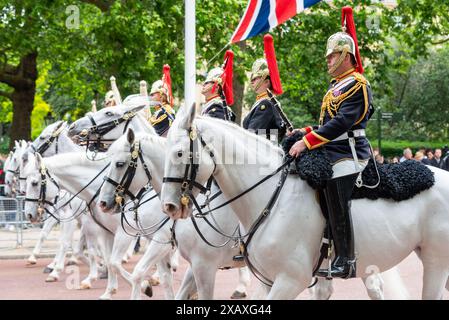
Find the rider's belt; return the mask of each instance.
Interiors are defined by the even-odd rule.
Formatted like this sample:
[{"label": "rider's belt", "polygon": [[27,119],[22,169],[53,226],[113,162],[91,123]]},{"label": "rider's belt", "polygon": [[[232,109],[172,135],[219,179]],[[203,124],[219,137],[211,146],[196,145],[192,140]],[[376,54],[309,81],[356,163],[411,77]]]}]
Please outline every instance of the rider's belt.
[{"label": "rider's belt", "polygon": [[364,137],[366,136],[365,129],[359,129],[355,130],[349,131],[332,140],[333,141],[337,141],[346,140],[350,138]]}]

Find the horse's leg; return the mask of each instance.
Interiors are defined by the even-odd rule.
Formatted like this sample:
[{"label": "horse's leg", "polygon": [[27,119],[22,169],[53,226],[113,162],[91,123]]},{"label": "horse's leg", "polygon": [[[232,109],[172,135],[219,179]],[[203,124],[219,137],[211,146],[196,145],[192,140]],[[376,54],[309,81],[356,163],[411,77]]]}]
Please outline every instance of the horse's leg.
[{"label": "horse's leg", "polygon": [[449,291],[449,279],[448,277],[446,284],[445,288],[447,288],[445,289]]},{"label": "horse's leg", "polygon": [[[64,262],[67,251],[71,248],[71,245],[73,234],[76,228],[77,223],[74,219],[73,221],[61,222],[60,247],[58,252],[55,258],[56,263],[54,268],[45,281],[48,282],[54,282],[59,279],[60,275],[64,268]],[[72,210],[64,210],[64,217],[68,217]]]},{"label": "horse's leg", "polygon": [[[85,215],[82,220],[83,221],[81,229],[81,233],[83,234],[85,239],[88,257],[87,263],[89,266],[89,273],[87,277],[81,281],[80,289],[90,289],[92,286],[92,281],[96,281],[98,278],[98,271],[96,259],[97,255],[97,249],[96,251],[97,243],[97,232],[100,232],[99,226],[94,223],[88,223],[91,216]],[[81,249],[83,246],[81,243],[82,238],[80,240]],[[82,249],[81,255],[84,256]]]},{"label": "horse's leg", "polygon": [[57,220],[52,217],[50,217],[45,221],[42,229],[39,236],[39,239],[34,248],[31,255],[30,256],[27,261],[27,264],[32,265],[36,264],[37,262],[36,256],[40,253],[42,246],[43,243],[47,238],[53,227],[57,224]]},{"label": "horse's leg", "polygon": [[128,271],[123,268],[122,263],[123,257],[129,249],[130,247],[132,250],[135,243],[135,239],[125,233],[122,228],[118,228],[114,238],[114,242],[111,257],[111,268],[115,274],[119,273],[125,280],[127,282],[131,285],[132,284],[131,279],[131,275]]},{"label": "horse's leg", "polygon": [[254,293],[252,294],[251,299],[252,300],[262,300],[266,299],[267,296],[271,288],[271,287],[268,286],[260,282],[259,282]]},{"label": "horse's leg", "polygon": [[132,290],[131,299],[136,300],[141,299],[141,289],[143,289],[147,295],[151,297],[152,293],[151,285],[148,281],[143,281],[145,274],[151,266],[157,263],[161,258],[169,253],[171,249],[171,246],[167,244],[164,244],[165,239],[161,239],[161,243],[157,243],[160,241],[151,241],[142,257],[136,265],[131,276]]},{"label": "horse's leg", "polygon": [[88,248],[87,247],[87,245],[86,236],[83,231],[83,227],[81,225],[80,233],[80,237],[79,241],[75,247],[74,250],[74,255],[77,261],[81,261],[83,263],[87,265],[90,265],[89,261],[84,254],[84,247]]},{"label": "horse's leg", "polygon": [[317,277],[317,282],[313,287],[309,288],[309,292],[311,295],[311,300],[329,300],[334,291],[333,285],[333,281],[321,277]]},{"label": "horse's leg", "polygon": [[298,274],[293,277],[285,273],[281,273],[277,275],[272,287],[267,297],[268,300],[291,300],[296,298],[302,291],[306,289],[311,282],[312,276],[312,271],[306,272],[308,270],[300,269],[306,271]]},{"label": "horse's leg", "polygon": [[443,295],[443,290],[447,284],[449,272],[447,265],[443,265],[436,263],[429,262],[424,259],[424,270],[423,281],[422,300],[438,300],[442,299]]},{"label": "horse's leg", "polygon": [[217,269],[216,265],[211,266],[207,261],[202,260],[198,261],[192,261],[192,265],[191,265],[195,280],[197,285],[198,293],[198,300],[209,300],[213,299],[215,280]]},{"label": "horse's leg", "polygon": [[247,266],[238,269],[239,277],[239,283],[237,287],[233,293],[231,297],[231,299],[238,299],[245,298],[247,295],[247,288],[249,287],[250,283],[250,272]]},{"label": "horse's leg", "polygon": [[136,244],[138,237],[137,237],[130,239],[132,240],[122,258],[122,263],[128,263],[129,259],[133,256],[134,248]]},{"label": "horse's leg", "polygon": [[113,269],[111,263],[111,255],[113,247],[114,241],[114,235],[109,232],[105,230],[102,230],[103,235],[102,236],[104,244],[99,248],[102,248],[102,253],[105,264],[108,272],[108,276],[107,287],[104,294],[98,299],[102,300],[111,300],[113,294],[117,293],[118,286],[117,273]]},{"label": "horse's leg", "polygon": [[193,296],[193,295],[197,293],[197,289],[196,284],[191,267],[189,265],[189,267],[184,275],[183,280],[175,298],[177,300],[186,300]]},{"label": "horse's leg", "polygon": [[173,285],[173,278],[172,271],[170,265],[170,261],[171,255],[169,252],[157,265],[157,267],[159,271],[161,278],[161,285],[164,290],[165,299],[168,300],[173,300],[175,296],[174,294]]},{"label": "horse's leg", "polygon": [[171,269],[175,272],[176,272],[178,267],[179,267],[179,259],[180,253],[179,255],[179,250],[176,248],[174,251],[170,260]]},{"label": "horse's leg", "polygon": [[368,296],[373,300],[385,300],[383,286],[384,282],[382,278],[379,273],[375,273],[367,277],[363,277],[362,279],[365,286],[366,287]]}]

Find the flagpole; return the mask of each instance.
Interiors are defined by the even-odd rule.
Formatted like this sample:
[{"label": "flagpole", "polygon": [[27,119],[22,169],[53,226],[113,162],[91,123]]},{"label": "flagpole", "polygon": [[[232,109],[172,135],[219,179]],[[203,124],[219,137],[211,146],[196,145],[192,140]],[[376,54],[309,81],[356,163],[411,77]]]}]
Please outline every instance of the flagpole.
[{"label": "flagpole", "polygon": [[185,102],[186,106],[192,105],[195,101],[196,75],[196,30],[195,25],[196,21],[195,12],[195,0],[185,0],[185,69],[184,86]]}]

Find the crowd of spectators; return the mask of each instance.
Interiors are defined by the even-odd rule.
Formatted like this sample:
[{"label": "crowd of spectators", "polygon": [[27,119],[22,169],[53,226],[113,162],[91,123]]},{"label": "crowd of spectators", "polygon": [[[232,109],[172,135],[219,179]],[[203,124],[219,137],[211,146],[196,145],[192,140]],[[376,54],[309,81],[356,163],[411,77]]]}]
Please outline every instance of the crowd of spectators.
[{"label": "crowd of spectators", "polygon": [[445,146],[444,148],[431,149],[422,147],[413,154],[412,148],[407,148],[403,150],[402,156],[396,156],[389,159],[385,159],[383,155],[380,154],[378,149],[376,148],[372,151],[374,151],[375,160],[379,163],[397,163],[402,162],[408,160],[413,160],[421,162],[426,165],[428,165],[440,168],[449,171],[449,147]]}]

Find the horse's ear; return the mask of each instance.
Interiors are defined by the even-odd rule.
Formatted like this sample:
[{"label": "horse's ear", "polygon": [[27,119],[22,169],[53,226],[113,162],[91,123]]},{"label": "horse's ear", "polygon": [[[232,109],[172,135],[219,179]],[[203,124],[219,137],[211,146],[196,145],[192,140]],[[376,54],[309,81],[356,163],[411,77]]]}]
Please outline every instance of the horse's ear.
[{"label": "horse's ear", "polygon": [[16,149],[20,148],[20,145],[18,141],[16,139],[15,143],[15,147]]},{"label": "horse's ear", "polygon": [[135,139],[135,135],[134,131],[130,128],[129,127],[127,134],[127,139],[130,145],[132,145],[133,144]]},{"label": "horse's ear", "polygon": [[132,108],[131,111],[135,113],[139,112],[140,111],[144,108],[145,108],[145,105],[143,104]]},{"label": "horse's ear", "polygon": [[186,106],[184,107],[184,111],[182,116],[181,118],[180,127],[184,129],[189,130],[191,127],[196,114],[196,105],[194,102],[190,107]]}]

